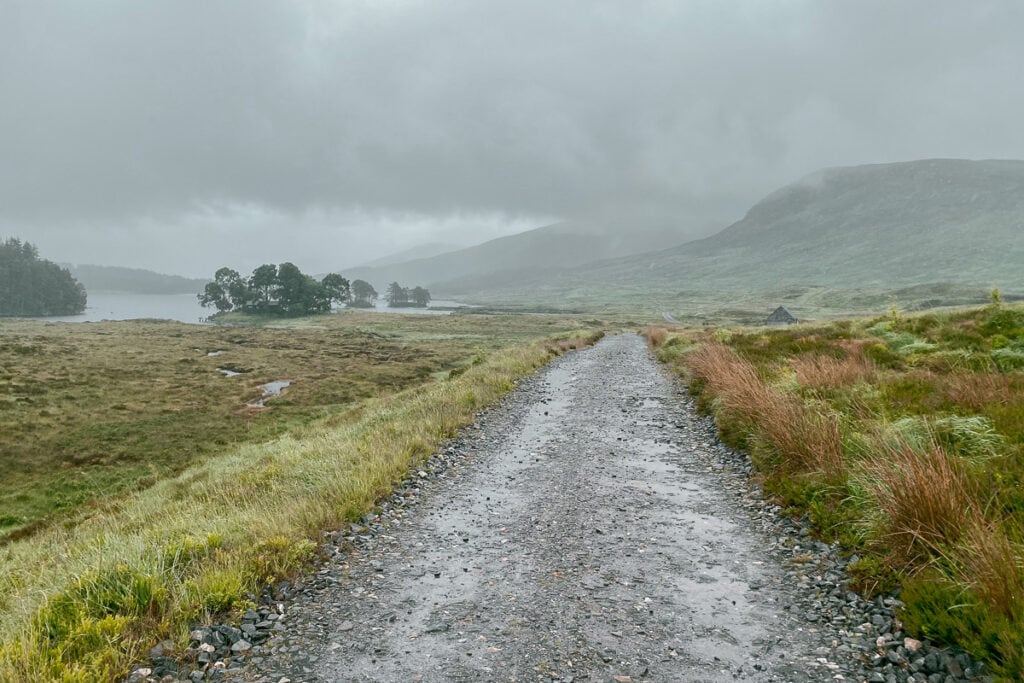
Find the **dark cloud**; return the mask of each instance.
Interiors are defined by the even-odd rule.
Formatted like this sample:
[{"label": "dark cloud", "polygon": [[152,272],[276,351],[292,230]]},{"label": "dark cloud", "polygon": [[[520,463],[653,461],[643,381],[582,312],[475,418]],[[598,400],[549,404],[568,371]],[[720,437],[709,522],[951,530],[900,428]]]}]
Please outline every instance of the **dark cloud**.
[{"label": "dark cloud", "polygon": [[763,193],[819,167],[936,156],[1023,157],[1024,3],[955,1],[767,2],[597,1],[369,0],[362,2],[169,0],[165,2],[0,0],[0,230],[35,239],[61,259],[133,262],[169,269],[186,262],[204,270],[241,239],[257,261],[271,259],[285,245],[299,262],[328,259],[323,246],[338,250],[339,264],[410,242],[488,237],[552,218],[638,215],[649,221],[677,221],[682,231],[734,218]]}]

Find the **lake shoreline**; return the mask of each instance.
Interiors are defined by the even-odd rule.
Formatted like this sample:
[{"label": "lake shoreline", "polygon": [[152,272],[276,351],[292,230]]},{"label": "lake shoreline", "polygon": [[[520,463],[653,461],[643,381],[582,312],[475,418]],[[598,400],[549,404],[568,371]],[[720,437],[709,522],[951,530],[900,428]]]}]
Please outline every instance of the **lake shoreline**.
[{"label": "lake shoreline", "polygon": [[[215,312],[199,305],[196,294],[138,294],[123,292],[100,292],[89,292],[86,310],[80,314],[65,316],[46,316],[27,319],[49,322],[79,323],[144,319],[157,320],[171,320],[188,324],[205,325],[216,325],[219,321],[211,319]],[[455,301],[439,301],[435,305],[425,308],[392,308],[385,306],[349,309],[342,307],[334,311],[351,310],[379,313],[434,315],[450,315],[456,310],[472,307]]]}]

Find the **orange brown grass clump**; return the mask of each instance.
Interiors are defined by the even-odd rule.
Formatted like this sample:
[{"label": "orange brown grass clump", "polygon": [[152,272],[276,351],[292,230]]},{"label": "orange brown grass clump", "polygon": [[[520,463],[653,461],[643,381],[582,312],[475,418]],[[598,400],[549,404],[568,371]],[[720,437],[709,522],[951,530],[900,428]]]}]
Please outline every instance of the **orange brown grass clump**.
[{"label": "orange brown grass clump", "polygon": [[842,445],[838,419],[830,413],[822,413],[803,403],[801,399],[774,389],[761,379],[753,365],[721,343],[709,342],[689,356],[688,363],[694,375],[705,383],[705,390],[719,400],[725,412],[750,424],[749,428],[773,446],[783,458],[787,467],[804,472],[821,472],[831,477],[841,476],[843,469]]},{"label": "orange brown grass clump", "polygon": [[651,326],[645,330],[644,335],[652,348],[657,348],[664,344],[667,338],[667,332],[665,329]]},{"label": "orange brown grass clump", "polygon": [[949,551],[970,527],[983,522],[983,509],[977,489],[972,484],[963,464],[935,443],[921,453],[903,441],[894,445],[881,445],[866,468],[872,479],[868,486],[885,518],[886,536],[908,562],[939,556]]},{"label": "orange brown grass clump", "polygon": [[1024,382],[1016,382],[1014,377],[1002,374],[988,373],[978,373],[974,374],[953,374],[948,376],[945,381],[945,392],[949,401],[959,406],[975,411],[979,411],[992,404],[1009,403],[1016,400],[1024,386]]},{"label": "orange brown grass clump", "polygon": [[820,355],[806,356],[793,359],[792,364],[798,383],[802,386],[815,389],[824,388],[835,388],[855,384],[862,381],[869,382],[876,377],[876,369],[874,363],[859,353],[852,353],[845,358],[841,359]]},{"label": "orange brown grass clump", "polygon": [[1012,619],[1021,613],[1024,606],[1024,568],[1021,563],[1020,549],[1015,547],[999,525],[979,517],[964,531],[960,551],[953,556],[953,563],[957,568],[960,582],[968,586],[988,605],[1003,616]]}]

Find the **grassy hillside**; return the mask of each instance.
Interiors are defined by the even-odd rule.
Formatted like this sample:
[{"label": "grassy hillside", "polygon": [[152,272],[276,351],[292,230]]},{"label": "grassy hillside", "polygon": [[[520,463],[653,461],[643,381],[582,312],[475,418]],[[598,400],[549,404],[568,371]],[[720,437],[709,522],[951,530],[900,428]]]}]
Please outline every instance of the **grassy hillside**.
[{"label": "grassy hillside", "polygon": [[174,275],[168,275],[142,269],[106,266],[86,265],[70,265],[68,267],[73,276],[85,286],[87,291],[103,291],[145,294],[188,294],[200,292],[208,280],[187,278]]},{"label": "grassy hillside", "polygon": [[519,284],[550,273],[592,262],[664,247],[685,241],[690,235],[678,229],[654,229],[579,223],[561,223],[497,239],[475,246],[435,256],[380,267],[347,269],[344,274],[350,279],[360,278],[369,281],[380,292],[392,281],[427,286],[437,297],[511,283]]},{"label": "grassy hillside", "polygon": [[[11,322],[0,327],[0,353],[5,353],[0,388],[4,465],[3,509],[18,511],[0,548],[0,681],[113,681],[151,645],[167,636],[186,644],[189,624],[247,604],[247,597],[265,583],[297,571],[314,555],[320,532],[364,515],[416,462],[529,371],[566,349],[588,343],[600,334],[593,325],[560,317],[408,316],[349,313],[295,321],[282,328],[221,328],[135,322],[82,325]],[[288,378],[294,383],[263,410],[247,407],[263,381]],[[217,367],[243,373],[228,378]]]},{"label": "grassy hillside", "polygon": [[670,335],[659,329],[649,335],[661,358],[687,377],[703,408],[714,414],[725,440],[749,451],[768,492],[797,515],[807,513],[825,540],[839,540],[850,551],[853,572],[866,591],[899,589],[906,606],[899,616],[910,632],[941,643],[958,645],[996,666],[1008,681],[1024,679],[1024,306],[995,305],[940,314],[881,317],[783,329],[720,329]]},{"label": "grassy hillside", "polygon": [[457,251],[463,247],[453,244],[437,242],[432,242],[419,245],[383,256],[361,265],[360,268],[374,268],[393,265],[415,260],[429,258],[450,252]]},{"label": "grassy hillside", "polygon": [[[867,294],[875,303],[886,290],[917,290],[920,305],[937,298],[940,303],[961,303],[966,291],[983,292],[994,286],[1009,292],[1024,292],[1024,185],[1024,161],[930,160],[825,170],[775,192],[751,208],[743,219],[713,236],[662,251],[616,259],[520,283],[481,288],[466,287],[457,293],[469,299],[488,302],[570,302],[574,304],[638,301],[685,313],[691,302],[714,308],[741,298],[769,307],[774,300],[764,293],[794,287],[816,292],[814,301],[807,300],[808,309],[839,310]],[[926,290],[935,286],[959,290],[949,302]],[[836,291],[836,302],[821,296],[821,290]]]}]

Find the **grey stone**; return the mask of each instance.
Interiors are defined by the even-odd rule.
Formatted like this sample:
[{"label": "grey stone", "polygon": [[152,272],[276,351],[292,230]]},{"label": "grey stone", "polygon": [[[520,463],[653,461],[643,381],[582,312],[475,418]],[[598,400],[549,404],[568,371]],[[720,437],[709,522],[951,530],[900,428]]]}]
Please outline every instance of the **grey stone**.
[{"label": "grey stone", "polygon": [[252,648],[252,644],[247,641],[243,639],[238,639],[231,647],[231,651],[235,653],[243,652],[248,650]]}]

